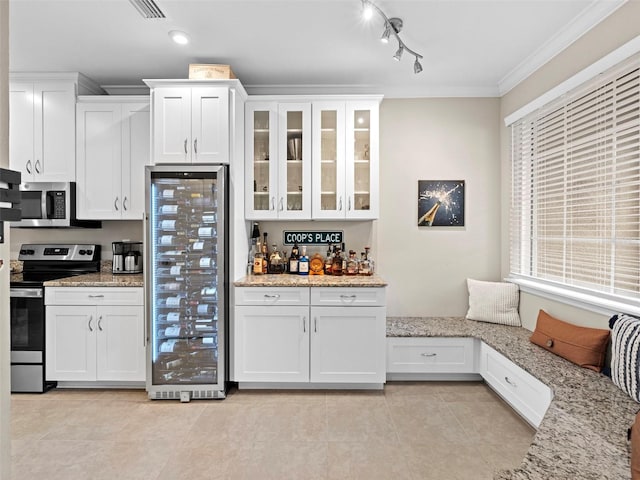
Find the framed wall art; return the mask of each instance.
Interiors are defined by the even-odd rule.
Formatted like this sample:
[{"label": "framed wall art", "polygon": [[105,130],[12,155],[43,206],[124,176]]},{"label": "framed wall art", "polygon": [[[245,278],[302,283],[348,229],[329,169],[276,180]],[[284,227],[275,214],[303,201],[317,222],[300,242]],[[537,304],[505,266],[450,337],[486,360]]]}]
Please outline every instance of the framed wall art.
[{"label": "framed wall art", "polygon": [[455,227],[464,226],[465,188],[465,180],[418,180],[418,227]]}]

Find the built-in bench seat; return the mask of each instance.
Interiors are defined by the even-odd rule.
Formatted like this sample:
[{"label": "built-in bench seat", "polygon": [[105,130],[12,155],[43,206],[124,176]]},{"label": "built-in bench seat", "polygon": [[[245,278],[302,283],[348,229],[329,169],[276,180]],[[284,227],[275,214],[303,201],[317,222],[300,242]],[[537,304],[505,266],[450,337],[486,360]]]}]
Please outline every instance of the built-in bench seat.
[{"label": "built-in bench seat", "polygon": [[601,374],[577,366],[529,342],[531,332],[523,328],[491,324],[450,317],[388,317],[387,322],[387,337],[474,337],[485,343],[548,386],[553,391],[553,399],[538,428],[532,444],[521,465],[517,469],[495,473],[494,479],[597,480],[630,479],[630,448],[626,438],[627,429],[632,423],[640,405],[612,383],[611,379]]}]

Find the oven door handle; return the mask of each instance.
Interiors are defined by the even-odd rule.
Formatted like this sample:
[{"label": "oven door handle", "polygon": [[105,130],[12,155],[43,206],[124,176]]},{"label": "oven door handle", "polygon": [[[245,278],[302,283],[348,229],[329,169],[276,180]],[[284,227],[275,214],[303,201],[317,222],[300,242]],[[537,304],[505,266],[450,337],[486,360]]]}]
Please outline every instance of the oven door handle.
[{"label": "oven door handle", "polygon": [[43,288],[10,288],[10,298],[43,298]]}]

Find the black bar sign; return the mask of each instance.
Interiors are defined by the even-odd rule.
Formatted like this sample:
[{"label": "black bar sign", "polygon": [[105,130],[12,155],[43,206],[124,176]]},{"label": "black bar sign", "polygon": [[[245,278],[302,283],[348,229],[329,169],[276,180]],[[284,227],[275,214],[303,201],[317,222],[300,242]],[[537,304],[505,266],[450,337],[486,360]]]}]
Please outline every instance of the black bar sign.
[{"label": "black bar sign", "polygon": [[283,240],[284,245],[293,245],[296,243],[299,245],[327,245],[328,243],[335,244],[340,244],[344,242],[343,237],[343,231],[284,231],[283,234],[284,242]]}]

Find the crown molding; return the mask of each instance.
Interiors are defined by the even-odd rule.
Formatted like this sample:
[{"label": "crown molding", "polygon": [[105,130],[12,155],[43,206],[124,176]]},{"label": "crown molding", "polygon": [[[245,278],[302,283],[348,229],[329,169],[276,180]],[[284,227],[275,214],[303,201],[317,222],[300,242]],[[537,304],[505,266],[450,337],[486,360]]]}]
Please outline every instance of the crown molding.
[{"label": "crown molding", "polygon": [[591,4],[587,7],[557,34],[552,37],[532,54],[502,78],[498,83],[498,89],[500,97],[504,95],[569,46],[629,0],[593,0]]}]

